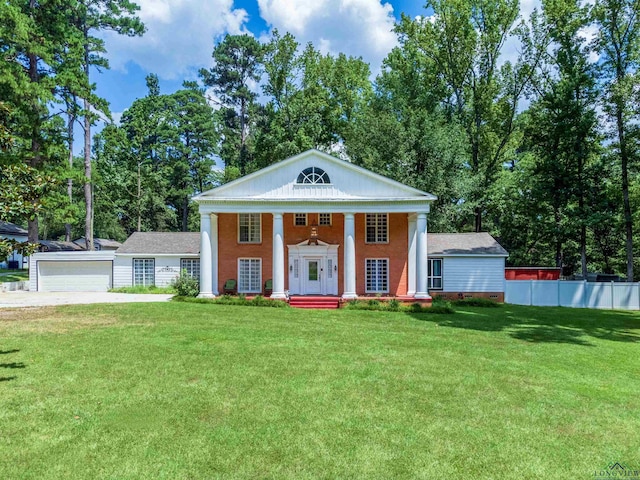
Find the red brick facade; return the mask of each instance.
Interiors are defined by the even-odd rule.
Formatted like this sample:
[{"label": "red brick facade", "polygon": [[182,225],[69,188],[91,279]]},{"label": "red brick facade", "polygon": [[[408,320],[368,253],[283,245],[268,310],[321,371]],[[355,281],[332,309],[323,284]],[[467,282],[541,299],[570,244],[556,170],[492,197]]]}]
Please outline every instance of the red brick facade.
[{"label": "red brick facade", "polygon": [[[406,213],[391,213],[388,217],[388,243],[378,244],[369,244],[365,242],[365,214],[355,214],[356,266],[356,290],[358,295],[365,295],[365,258],[386,258],[389,262],[389,296],[403,296],[407,294],[408,231],[408,219]],[[262,258],[262,286],[267,279],[272,279],[273,216],[269,213],[262,213],[261,218],[261,242],[256,244],[239,243],[238,238],[238,214],[218,214],[218,291],[222,292],[225,280],[238,278],[238,258]],[[344,263],[344,214],[333,212],[331,226],[318,226],[318,239],[329,244],[341,245],[338,251],[338,294],[342,295],[344,287],[343,267]],[[287,245],[295,245],[309,238],[312,225],[319,223],[317,213],[308,213],[307,226],[294,226],[294,214],[283,215],[284,230],[285,262],[288,256]],[[289,290],[288,265],[285,269],[285,289]]]}]

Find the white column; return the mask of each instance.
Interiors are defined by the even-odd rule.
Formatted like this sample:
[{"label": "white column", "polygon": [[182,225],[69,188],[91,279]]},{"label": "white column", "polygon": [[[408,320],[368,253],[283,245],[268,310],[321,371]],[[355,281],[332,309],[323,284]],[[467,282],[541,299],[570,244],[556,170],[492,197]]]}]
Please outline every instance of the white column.
[{"label": "white column", "polygon": [[407,296],[414,296],[416,291],[416,214],[408,214],[408,250],[407,269],[408,285]]},{"label": "white column", "polygon": [[286,299],[284,288],[284,239],[283,216],[281,213],[273,213],[273,262],[272,291],[271,298],[280,299]]},{"label": "white column", "polygon": [[342,297],[346,299],[350,299],[357,298],[356,287],[356,269],[355,246],[355,221],[353,213],[344,213],[344,220],[344,289]]},{"label": "white column", "polygon": [[427,217],[426,213],[418,213],[416,223],[416,292],[413,298],[422,299],[430,299],[428,292],[427,237]]},{"label": "white column", "polygon": [[200,250],[200,292],[198,297],[213,297],[212,284],[212,259],[211,236],[211,218],[209,214],[201,214],[201,220],[200,231],[201,235]]},{"label": "white column", "polygon": [[211,235],[210,234],[211,255],[211,282],[213,295],[219,295],[218,286],[219,286],[218,267],[219,260],[218,251],[218,216],[215,214],[210,214],[211,229],[210,227]]}]

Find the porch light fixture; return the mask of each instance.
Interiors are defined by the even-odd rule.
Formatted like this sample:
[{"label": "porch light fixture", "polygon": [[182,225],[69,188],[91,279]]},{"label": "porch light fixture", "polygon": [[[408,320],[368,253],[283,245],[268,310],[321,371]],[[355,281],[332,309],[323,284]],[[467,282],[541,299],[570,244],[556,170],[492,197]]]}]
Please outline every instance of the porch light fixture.
[{"label": "porch light fixture", "polygon": [[318,245],[318,229],[317,224],[315,224],[311,226],[310,237],[308,242],[308,246],[313,244]]}]

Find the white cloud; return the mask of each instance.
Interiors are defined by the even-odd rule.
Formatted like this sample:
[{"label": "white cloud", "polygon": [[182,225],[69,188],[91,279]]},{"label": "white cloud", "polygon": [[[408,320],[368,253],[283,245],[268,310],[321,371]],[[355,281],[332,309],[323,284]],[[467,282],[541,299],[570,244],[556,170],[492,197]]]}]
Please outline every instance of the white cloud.
[{"label": "white cloud", "polygon": [[282,33],[287,31],[293,34],[302,45],[311,42],[322,52],[336,54],[341,52],[353,56],[362,56],[364,60],[370,64],[373,72],[378,72],[382,61],[397,43],[396,35],[392,31],[395,20],[392,6],[388,3],[382,3],[378,0],[258,0],[261,16],[271,27],[276,28]]},{"label": "white cloud", "polygon": [[243,26],[247,19],[247,12],[243,9],[233,9],[233,0],[210,0],[206,2],[196,2],[189,0],[138,0],[141,9],[138,13],[147,30],[143,37],[128,38],[111,32],[104,33],[111,68],[124,71],[128,62],[134,62],[149,72],[157,73],[161,77],[167,79],[183,78],[191,69],[209,65],[215,39],[226,33],[236,34],[245,32]]},{"label": "white cloud", "polygon": [[111,114],[112,120],[115,125],[120,125],[121,119],[124,112],[111,112]]}]

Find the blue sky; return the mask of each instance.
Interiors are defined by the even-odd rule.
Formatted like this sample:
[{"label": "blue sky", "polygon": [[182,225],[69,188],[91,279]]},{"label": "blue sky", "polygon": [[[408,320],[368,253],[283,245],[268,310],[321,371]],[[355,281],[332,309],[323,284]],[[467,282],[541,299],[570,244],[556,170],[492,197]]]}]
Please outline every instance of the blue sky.
[{"label": "blue sky", "polygon": [[325,53],[343,53],[361,57],[369,63],[374,73],[379,70],[382,60],[397,41],[390,29],[403,12],[413,17],[427,14],[422,1],[400,0],[238,0],[136,0],[141,7],[139,14],[147,28],[147,33],[141,38],[120,37],[108,32],[105,37],[111,69],[94,74],[92,81],[96,82],[98,94],[109,101],[115,120],[136,99],[146,95],[145,76],[150,73],[158,74],[162,93],[169,93],[179,89],[184,79],[196,79],[198,69],[211,66],[211,54],[214,44],[225,34],[249,33],[262,40],[266,39],[273,28],[278,28],[280,32],[291,31],[302,45],[310,41]]}]

